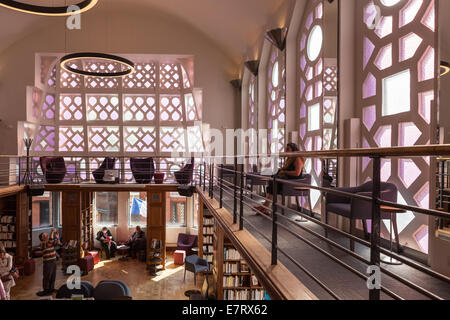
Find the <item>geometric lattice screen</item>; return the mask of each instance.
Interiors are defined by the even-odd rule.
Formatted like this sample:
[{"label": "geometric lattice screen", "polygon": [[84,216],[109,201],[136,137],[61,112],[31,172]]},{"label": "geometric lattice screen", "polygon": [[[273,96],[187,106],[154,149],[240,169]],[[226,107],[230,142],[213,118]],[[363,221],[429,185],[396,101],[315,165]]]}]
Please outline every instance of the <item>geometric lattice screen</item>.
[{"label": "geometric lattice screen", "polygon": [[[249,138],[248,143],[247,150],[252,151],[251,154],[258,153],[257,147],[258,115],[258,79],[254,74],[250,74],[249,80],[248,103],[248,120],[247,125],[249,132]],[[248,161],[249,166],[248,169],[252,172],[253,165],[257,165],[257,160],[253,158],[249,158]]]},{"label": "geometric lattice screen", "polygon": [[[383,147],[425,145],[430,144],[436,115],[432,112],[436,95],[435,78],[437,59],[435,38],[436,16],[434,0],[377,0],[373,1],[365,0],[360,3],[361,7],[358,11],[359,29],[361,31],[361,47],[356,50],[362,54],[357,83],[361,84],[358,102],[359,110],[362,121],[362,147]],[[396,184],[399,190],[398,202],[429,208],[430,202],[430,194],[434,189],[429,185],[430,171],[430,158],[415,158],[411,159],[386,159],[382,161],[381,179]],[[428,238],[428,220],[426,216],[409,212],[397,216],[401,243],[412,248],[427,253],[428,249],[423,240]],[[370,159],[363,159],[361,165],[361,183],[372,178],[372,164]],[[378,25],[373,26],[377,10],[376,5],[380,8],[381,16]],[[383,236],[389,237],[389,225],[387,220],[382,231]]]},{"label": "geometric lattice screen", "polygon": [[[334,122],[337,105],[336,106],[337,99],[334,98],[334,104],[329,105],[330,100],[333,100],[333,96],[336,97],[336,90],[333,91],[334,87],[328,86],[334,81],[331,77],[324,78],[323,37],[323,2],[320,0],[310,0],[307,4],[303,18],[301,28],[298,37],[298,61],[299,105],[299,146],[301,150],[308,151],[322,150],[324,143],[324,133],[329,142],[334,142],[335,130]],[[322,163],[320,159],[306,159],[305,167],[305,171],[312,175],[312,184],[318,186],[320,182],[322,170]],[[312,191],[311,197],[313,208],[320,213],[320,192]],[[330,99],[324,101],[324,83],[325,79],[330,97]],[[330,71],[336,65],[329,65]],[[334,79],[337,84],[337,75]],[[337,69],[333,69],[336,73],[337,74]]]},{"label": "geometric lattice screen", "polygon": [[[201,91],[193,87],[193,80],[192,63],[185,63],[175,57],[164,57],[164,62],[160,62],[158,57],[147,55],[140,55],[136,67],[136,73],[122,78],[105,79],[100,77],[84,77],[62,71],[58,63],[60,56],[49,54],[36,54],[36,63],[40,66],[35,77],[35,86],[27,89],[27,121],[19,124],[24,137],[35,137],[32,153],[36,156],[53,155],[63,155],[69,161],[81,154],[90,156],[85,161],[87,171],[90,163],[95,167],[95,159],[101,159],[106,154],[113,156],[133,156],[137,157],[154,156],[171,157],[173,151],[204,152],[202,129],[196,122],[202,120]],[[83,62],[85,69],[94,72],[115,71],[120,67],[112,63],[103,63],[93,60]],[[23,144],[18,151],[22,152]],[[129,58],[135,60],[136,56]]]},{"label": "geometric lattice screen", "polygon": [[286,101],[285,92],[286,82],[285,57],[284,53],[274,46],[272,46],[268,65],[267,80],[267,102],[268,136],[268,146],[270,154],[275,154],[279,152],[284,152],[286,141],[285,137],[286,131]]}]

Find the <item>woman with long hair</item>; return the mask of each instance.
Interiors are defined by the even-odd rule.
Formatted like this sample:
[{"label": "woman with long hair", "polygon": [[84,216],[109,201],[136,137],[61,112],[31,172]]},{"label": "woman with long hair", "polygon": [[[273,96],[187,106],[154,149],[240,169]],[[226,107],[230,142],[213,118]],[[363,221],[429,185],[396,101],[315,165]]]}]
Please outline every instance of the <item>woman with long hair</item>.
[{"label": "woman with long hair", "polygon": [[[292,157],[287,157],[284,166],[279,170],[275,176],[280,179],[285,180],[292,180],[301,179],[303,174],[303,170],[305,163],[306,159],[302,157],[290,156]],[[273,181],[270,181],[269,185],[267,189],[267,199],[262,206],[258,206],[254,208],[258,216],[261,213],[268,215],[272,213],[266,208],[270,206],[274,196],[273,193]],[[286,153],[298,152],[299,150],[298,146],[294,143],[288,143],[286,147]],[[283,184],[277,181],[277,191],[281,190]]]}]

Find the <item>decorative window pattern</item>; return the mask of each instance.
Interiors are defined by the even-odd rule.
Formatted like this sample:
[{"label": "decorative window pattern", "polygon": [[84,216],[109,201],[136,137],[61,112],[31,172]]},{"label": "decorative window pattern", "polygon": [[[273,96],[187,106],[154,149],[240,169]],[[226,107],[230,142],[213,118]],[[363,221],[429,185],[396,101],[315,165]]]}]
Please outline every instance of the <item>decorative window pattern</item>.
[{"label": "decorative window pattern", "polygon": [[[336,65],[324,65],[327,59],[323,59],[323,2],[319,0],[310,0],[307,5],[303,18],[302,27],[299,34],[298,43],[298,54],[299,94],[300,98],[299,103],[299,146],[301,150],[312,151],[325,149],[330,146],[330,142],[334,142],[334,122],[336,111],[336,103],[331,105],[324,100],[324,94],[336,96],[336,92],[332,90],[337,86]],[[305,166],[305,170],[312,175],[312,183],[319,186],[321,182],[322,165],[321,161],[307,159]],[[312,205],[315,210],[320,212],[320,193],[312,191],[311,196]],[[324,101],[328,105],[324,109]],[[324,73],[325,69],[329,73]]]},{"label": "decorative window pattern", "polygon": [[[361,118],[363,125],[361,129],[363,147],[385,147],[423,145],[429,144],[433,136],[432,117],[436,117],[435,113],[431,112],[436,90],[434,82],[437,63],[435,51],[436,46],[434,33],[436,21],[435,9],[435,0],[400,0],[393,2],[382,0],[365,0],[360,2],[358,10],[362,37],[362,46],[358,50],[363,53],[363,60],[358,73],[359,77],[358,82],[362,84],[359,100]],[[411,159],[394,159],[382,165],[381,179],[396,184],[399,189],[398,202],[429,208],[429,194],[430,162],[422,157]],[[424,253],[428,253],[428,244],[424,239],[428,239],[428,228],[423,228],[427,223],[427,217],[409,212],[398,216],[401,243]],[[362,159],[361,178],[363,182],[372,178],[372,160]],[[373,30],[366,26],[373,24],[373,18],[378,9],[374,6],[380,7],[381,21]],[[389,237],[389,224],[382,232],[384,236]]]},{"label": "decorative window pattern", "polygon": [[156,89],[156,69],[157,63],[135,63],[136,72],[124,78],[123,82],[124,88],[131,89]]},{"label": "decorative window pattern", "polygon": [[[143,55],[137,59],[136,73],[123,78],[105,79],[97,77],[82,77],[61,71],[58,62],[60,57],[42,54],[36,61],[40,64],[39,73],[35,78],[40,87],[27,90],[27,122],[20,122],[24,138],[34,138],[33,151],[35,156],[63,156],[67,161],[68,174],[66,178],[72,181],[88,181],[92,179],[91,173],[103,162],[106,153],[114,157],[125,156],[137,157],[155,156],[172,157],[172,152],[204,152],[204,147],[202,128],[195,123],[202,120],[202,89],[193,89],[193,76],[186,68],[194,65],[188,62],[183,66],[174,58],[171,64],[168,57],[164,57],[164,62],[159,62],[160,56]],[[116,65],[93,60],[84,62],[83,68],[95,72],[113,71]],[[133,181],[129,161],[119,161],[116,167],[125,170],[125,179],[129,182]],[[176,169],[185,159],[166,159],[163,165]],[[85,158],[76,157],[81,153],[93,155]],[[167,176],[171,179],[172,173]],[[72,65],[77,68],[77,64]]]},{"label": "decorative window pattern", "polygon": [[276,47],[272,46],[268,68],[267,83],[268,95],[267,99],[268,115],[269,144],[268,146],[270,153],[275,154],[284,151],[286,142],[285,138],[286,116],[286,105],[285,92],[286,78],[284,53],[280,52]]}]

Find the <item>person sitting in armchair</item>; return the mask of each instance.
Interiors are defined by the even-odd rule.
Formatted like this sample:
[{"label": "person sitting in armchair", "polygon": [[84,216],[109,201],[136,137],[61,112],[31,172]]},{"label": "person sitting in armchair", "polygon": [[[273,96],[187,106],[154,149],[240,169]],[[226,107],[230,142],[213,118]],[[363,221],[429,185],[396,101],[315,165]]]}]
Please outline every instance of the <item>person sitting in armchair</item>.
[{"label": "person sitting in armchair", "polygon": [[117,249],[117,245],[110,231],[107,227],[103,227],[102,230],[97,233],[97,235],[96,239],[101,242],[102,248],[106,253],[107,259],[113,258],[115,257],[115,253]]},{"label": "person sitting in armchair", "polygon": [[136,230],[135,231],[127,242],[126,245],[130,248],[129,253],[129,257],[131,257],[136,258],[137,252],[145,247],[145,232],[139,227],[141,226],[136,226]]}]

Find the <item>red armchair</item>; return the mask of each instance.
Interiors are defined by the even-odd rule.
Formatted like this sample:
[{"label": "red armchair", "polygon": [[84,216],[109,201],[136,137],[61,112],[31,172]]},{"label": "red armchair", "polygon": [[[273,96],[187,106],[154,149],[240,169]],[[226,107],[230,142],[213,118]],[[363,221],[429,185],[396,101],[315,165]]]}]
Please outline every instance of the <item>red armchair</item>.
[{"label": "red armchair", "polygon": [[182,250],[186,251],[186,257],[192,255],[192,248],[196,246],[198,237],[195,235],[190,235],[181,233],[178,235],[177,246],[177,250]]}]

